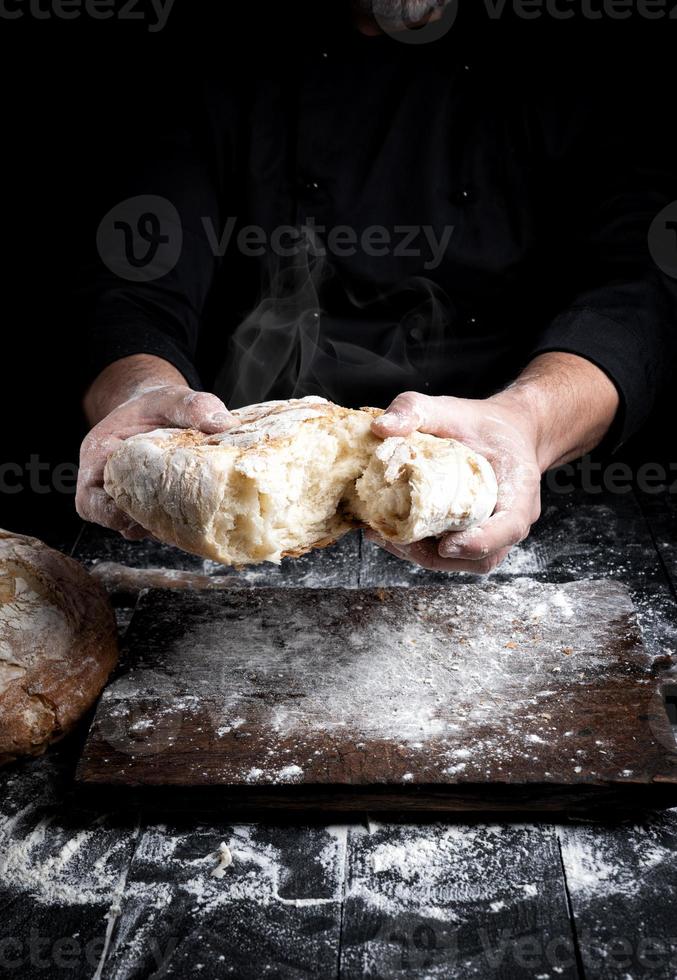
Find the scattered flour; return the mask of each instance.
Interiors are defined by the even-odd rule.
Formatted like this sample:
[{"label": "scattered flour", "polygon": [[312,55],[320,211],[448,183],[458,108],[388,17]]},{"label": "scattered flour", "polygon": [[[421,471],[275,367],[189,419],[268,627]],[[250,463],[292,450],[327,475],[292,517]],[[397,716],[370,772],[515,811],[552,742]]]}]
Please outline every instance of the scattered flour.
[{"label": "scattered flour", "polygon": [[[282,603],[279,591],[243,590],[182,598],[181,616],[168,635],[160,630],[157,651],[152,643],[143,647],[144,664],[112,685],[103,697],[115,725],[110,737],[115,747],[120,727],[114,712],[128,713],[131,690],[140,706],[127,771],[134,772],[133,754],[144,748],[138,738],[144,710],[161,719],[163,699],[200,719],[191,725],[221,741],[236,737],[253,748],[245,772],[231,763],[226,745],[216,762],[195,759],[195,772],[227,783],[270,784],[300,781],[325,782],[332,761],[363,743],[358,761],[367,771],[369,746],[378,743],[393,747],[382,751],[384,778],[424,783],[457,776],[464,781],[503,778],[514,767],[537,776],[547,769],[552,778],[615,778],[629,760],[592,744],[589,753],[574,762],[560,750],[557,734],[585,727],[576,691],[586,692],[609,670],[608,624],[633,614],[629,593],[616,583],[571,582],[555,586],[516,576],[508,581],[480,586],[459,583],[451,603],[446,590],[410,590],[391,604],[377,592],[357,594],[351,589],[323,592],[320,611],[299,589],[289,589]],[[172,745],[181,734],[178,710],[162,726],[154,725],[148,749]],[[142,607],[138,617],[167,615],[160,598],[150,599],[161,605]],[[571,646],[561,646],[563,626]],[[267,737],[258,743],[262,726]]]}]

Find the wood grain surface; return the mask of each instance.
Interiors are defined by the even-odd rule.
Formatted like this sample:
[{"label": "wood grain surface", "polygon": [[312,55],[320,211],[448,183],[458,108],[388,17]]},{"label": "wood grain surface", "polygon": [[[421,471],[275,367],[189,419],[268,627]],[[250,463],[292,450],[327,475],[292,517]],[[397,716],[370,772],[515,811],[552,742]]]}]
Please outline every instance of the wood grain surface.
[{"label": "wood grain surface", "polygon": [[[430,977],[516,980],[539,977],[673,980],[677,972],[677,932],[673,918],[677,892],[677,811],[638,810],[629,820],[613,811],[582,819],[548,815],[547,822],[446,816],[441,820],[391,814],[381,823],[364,812],[336,823],[290,813],[236,824],[216,806],[207,811],[196,806],[190,795],[175,789],[170,812],[159,799],[140,807],[94,792],[85,806],[73,789],[73,771],[82,745],[72,737],[43,757],[0,772],[0,954],[3,977],[139,980],[148,977],[254,978],[347,977]],[[552,583],[609,577],[627,586],[638,614],[644,646],[656,658],[677,647],[674,531],[677,515],[673,497],[574,493],[545,495],[542,522],[495,579],[502,582],[525,576]],[[91,565],[106,561],[143,568],[185,568],[199,574],[224,574],[157,545],[128,545],[114,535],[86,528],[74,553]],[[365,544],[332,579],[333,586],[438,585],[449,579],[422,573]],[[230,847],[234,862],[222,879],[212,877],[221,841]],[[115,598],[123,631],[139,594],[137,589]],[[323,565],[304,559],[306,586],[322,579]],[[258,584],[289,586],[290,570],[284,566]],[[183,799],[184,816],[173,813]]]},{"label": "wood grain surface", "polygon": [[630,595],[623,584],[606,579],[551,585],[522,578],[510,582],[412,588],[285,590],[267,588],[180,592],[151,590],[141,600],[128,633],[124,672],[103,695],[77,774],[82,783],[130,786],[226,787],[225,804],[395,809],[404,807],[454,809],[554,808],[617,801],[631,802],[649,794],[654,804],[677,801],[677,752],[651,657],[643,646]]}]

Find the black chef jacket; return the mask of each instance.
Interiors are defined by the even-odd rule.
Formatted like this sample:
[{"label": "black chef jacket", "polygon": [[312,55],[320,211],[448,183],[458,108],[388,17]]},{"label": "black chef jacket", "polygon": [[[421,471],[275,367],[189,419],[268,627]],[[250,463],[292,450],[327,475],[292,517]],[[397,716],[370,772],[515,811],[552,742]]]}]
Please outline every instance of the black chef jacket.
[{"label": "black chef jacket", "polygon": [[[137,353],[157,354],[175,365],[193,386],[216,390],[232,407],[272,397],[319,393],[349,405],[384,405],[401,390],[480,397],[511,380],[534,355],[551,350],[578,354],[599,366],[615,383],[623,401],[613,440],[619,444],[644,421],[665,381],[674,347],[675,285],[651,260],[646,240],[652,219],[675,194],[658,165],[642,103],[622,86],[623,66],[608,67],[596,40],[585,49],[561,49],[561,38],[516,33],[463,18],[439,41],[417,44],[360,35],[339,4],[277,5],[277,15],[262,8],[229,26],[196,67],[170,63],[154,92],[140,85],[128,110],[137,121],[123,140],[114,178],[107,177],[104,211],[138,195],[153,195],[177,210],[174,226],[160,203],[154,227],[173,241],[180,222],[181,253],[165,274],[147,281],[118,276],[101,261],[88,281],[88,380],[119,357]],[[142,224],[118,225],[103,250],[131,235],[133,256],[148,250],[148,206]]]}]

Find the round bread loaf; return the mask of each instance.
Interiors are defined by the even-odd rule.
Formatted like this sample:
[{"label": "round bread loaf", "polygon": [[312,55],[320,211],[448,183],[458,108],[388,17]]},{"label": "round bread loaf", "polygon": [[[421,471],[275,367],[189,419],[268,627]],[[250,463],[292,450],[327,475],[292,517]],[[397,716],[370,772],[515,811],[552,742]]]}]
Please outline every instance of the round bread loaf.
[{"label": "round bread loaf", "polygon": [[382,412],[372,408],[350,410],[313,396],[304,399],[263,403],[233,411],[240,424],[222,433],[210,436],[194,430],[164,429],[131,437],[109,458],[105,471],[105,488],[118,507],[160,540],[224,564],[245,565],[297,555],[331,543],[354,527],[369,526],[391,540],[403,544],[481,523],[492,514],[498,490],[494,473],[488,461],[456,441],[414,432],[409,438],[378,439],[371,431],[371,422]]},{"label": "round bread loaf", "polygon": [[118,652],[114,615],[104,591],[79,564],[35,539],[0,530],[0,765],[24,755],[36,755],[69,731],[97,698],[117,660]]}]

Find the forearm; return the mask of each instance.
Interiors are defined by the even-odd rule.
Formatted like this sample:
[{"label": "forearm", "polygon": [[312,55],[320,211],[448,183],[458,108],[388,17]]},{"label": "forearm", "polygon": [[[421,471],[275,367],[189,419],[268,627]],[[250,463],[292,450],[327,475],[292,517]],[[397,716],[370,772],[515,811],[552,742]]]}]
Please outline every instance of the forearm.
[{"label": "forearm", "polygon": [[540,355],[531,362],[515,382],[492,399],[496,403],[523,413],[532,428],[538,461],[542,472],[583,455],[599,445],[611,426],[619,407],[619,394],[614,384],[603,371],[586,359],[572,354],[554,352]]},{"label": "forearm", "polygon": [[123,358],[112,363],[101,372],[90,386],[84,397],[83,406],[86,417],[91,426],[95,425],[126,401],[147,389],[169,385],[187,385],[186,379],[170,362],[153,355],[139,354]]}]

